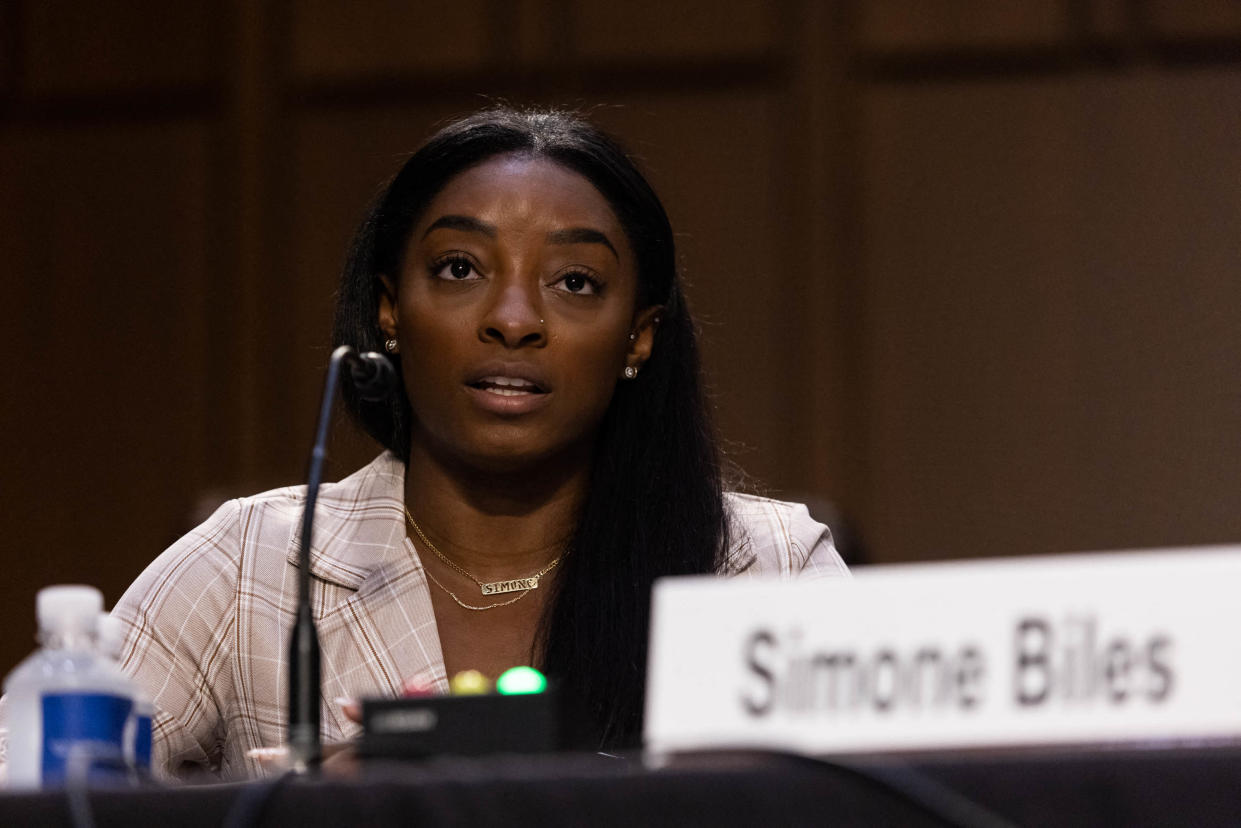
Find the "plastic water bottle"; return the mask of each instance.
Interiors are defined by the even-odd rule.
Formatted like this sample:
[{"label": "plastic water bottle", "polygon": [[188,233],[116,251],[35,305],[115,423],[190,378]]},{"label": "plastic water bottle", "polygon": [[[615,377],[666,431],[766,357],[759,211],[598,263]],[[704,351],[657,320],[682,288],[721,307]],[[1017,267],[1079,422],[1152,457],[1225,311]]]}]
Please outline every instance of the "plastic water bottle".
[{"label": "plastic water bottle", "polygon": [[[130,679],[129,687],[134,706],[125,734],[124,754],[127,762],[135,767],[149,772],[152,742],[152,724],[154,713],[154,706],[150,698],[137,683]],[[124,629],[121,621],[107,613],[101,613],[97,618],[98,652],[120,668],[119,662],[124,642]]]},{"label": "plastic water bottle", "polygon": [[4,682],[9,704],[8,776],[11,788],[49,787],[79,780],[116,783],[125,780],[124,735],[133,707],[129,683],[116,666],[97,654],[96,621],[102,609],[102,595],[95,588],[83,586],[58,586],[41,589],[36,600],[41,648],[17,666]]}]

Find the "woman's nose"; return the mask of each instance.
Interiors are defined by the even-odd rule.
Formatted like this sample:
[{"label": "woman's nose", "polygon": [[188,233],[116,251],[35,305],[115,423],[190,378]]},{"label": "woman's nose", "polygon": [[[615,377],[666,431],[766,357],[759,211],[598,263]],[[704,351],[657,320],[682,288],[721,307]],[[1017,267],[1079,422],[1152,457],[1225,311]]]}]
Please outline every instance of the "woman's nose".
[{"label": "woman's nose", "polygon": [[509,348],[526,347],[540,347],[546,344],[546,337],[544,321],[540,307],[537,286],[510,283],[496,285],[494,297],[480,322],[479,335],[481,340],[496,342]]}]

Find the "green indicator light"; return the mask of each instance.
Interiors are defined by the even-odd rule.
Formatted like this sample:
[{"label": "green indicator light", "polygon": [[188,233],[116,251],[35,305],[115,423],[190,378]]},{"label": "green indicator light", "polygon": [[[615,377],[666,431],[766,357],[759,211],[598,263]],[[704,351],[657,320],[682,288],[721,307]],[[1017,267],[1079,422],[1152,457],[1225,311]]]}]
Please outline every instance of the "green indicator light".
[{"label": "green indicator light", "polygon": [[518,666],[505,671],[498,679],[496,683],[496,691],[501,695],[535,694],[544,692],[547,686],[547,680],[544,675],[534,668],[526,666]]}]

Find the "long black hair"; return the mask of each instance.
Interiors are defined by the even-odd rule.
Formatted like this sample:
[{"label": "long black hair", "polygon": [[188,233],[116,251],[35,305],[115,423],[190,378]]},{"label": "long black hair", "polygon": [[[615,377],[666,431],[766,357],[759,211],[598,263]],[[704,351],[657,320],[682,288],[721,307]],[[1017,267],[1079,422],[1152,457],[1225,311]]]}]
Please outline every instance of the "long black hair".
[{"label": "long black hair", "polygon": [[[702,392],[694,325],[683,296],[671,226],[660,200],[630,158],[615,141],[572,112],[495,109],[481,112],[445,126],[410,157],[372,207],[356,233],[343,274],[336,311],[334,343],[378,351],[385,337],[378,324],[379,274],[399,275],[409,233],[430,201],[455,175],[493,157],[511,154],[549,159],[586,177],[607,200],[623,226],[636,257],[639,286],[636,308],[663,305],[651,355],[636,379],[620,382],[600,427],[589,486],[558,582],[540,627],[545,673],[558,682],[589,742],[602,746],[635,745],[641,733],[651,585],[660,575],[713,573],[725,566],[728,534],[719,454]],[[362,429],[404,461],[408,459],[412,412],[403,386],[382,402],[363,401],[346,385],[343,391],[346,406]]]}]

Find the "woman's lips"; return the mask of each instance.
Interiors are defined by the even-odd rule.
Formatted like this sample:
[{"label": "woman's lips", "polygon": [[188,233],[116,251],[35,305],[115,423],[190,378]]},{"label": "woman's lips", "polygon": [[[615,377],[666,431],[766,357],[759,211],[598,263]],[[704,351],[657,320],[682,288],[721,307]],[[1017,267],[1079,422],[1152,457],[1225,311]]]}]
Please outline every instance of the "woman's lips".
[{"label": "woman's lips", "polygon": [[484,377],[466,384],[467,393],[477,406],[487,412],[503,416],[517,416],[534,412],[547,404],[550,394],[532,381],[523,378],[496,375]]},{"label": "woman's lips", "polygon": [[470,383],[472,387],[507,396],[532,393],[545,393],[535,382],[518,377],[496,376],[489,376]]}]

